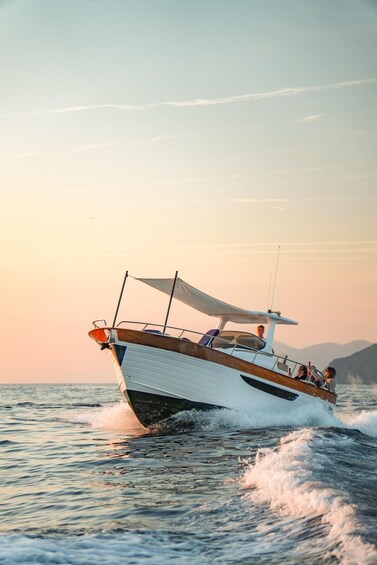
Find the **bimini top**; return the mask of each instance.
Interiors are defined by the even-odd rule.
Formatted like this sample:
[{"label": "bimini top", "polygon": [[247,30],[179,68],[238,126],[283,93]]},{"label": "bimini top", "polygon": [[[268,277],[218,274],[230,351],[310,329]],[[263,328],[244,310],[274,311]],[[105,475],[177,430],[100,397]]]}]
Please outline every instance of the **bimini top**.
[{"label": "bimini top", "polygon": [[[190,285],[181,279],[177,277],[173,297],[183,303],[207,315],[220,318],[225,322],[233,322],[242,324],[251,323],[263,324],[273,321],[277,324],[284,324],[297,325],[296,321],[283,317],[276,313],[270,312],[263,312],[246,310],[229,304],[219,300],[201,291]],[[154,279],[148,278],[133,278],[144,283],[168,295],[171,295],[175,278]]]}]

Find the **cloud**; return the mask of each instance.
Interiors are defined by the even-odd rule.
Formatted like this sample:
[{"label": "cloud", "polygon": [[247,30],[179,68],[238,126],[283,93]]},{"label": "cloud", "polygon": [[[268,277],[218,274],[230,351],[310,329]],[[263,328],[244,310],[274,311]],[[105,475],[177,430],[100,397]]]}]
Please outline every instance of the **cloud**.
[{"label": "cloud", "polygon": [[215,201],[228,202],[249,203],[282,203],[287,202],[290,200],[283,198],[230,198],[232,199],[227,199],[217,200]]},{"label": "cloud", "polygon": [[145,187],[162,186],[166,186],[180,184],[191,184],[207,182],[211,182],[229,180],[233,180],[245,178],[243,174],[234,174],[232,175],[228,175],[208,177],[198,177],[183,179],[178,179],[162,181],[158,181],[149,183],[144,183],[136,185],[136,188]]},{"label": "cloud", "polygon": [[[100,104],[98,105],[86,105],[70,107],[52,109],[44,111],[43,113],[65,113],[80,112],[101,109],[115,109],[127,111],[133,111],[142,109],[142,106],[133,105],[129,104],[123,104],[119,105],[115,104]],[[35,112],[36,115],[39,112]]]},{"label": "cloud", "polygon": [[104,148],[113,147],[113,145],[112,144],[104,143],[102,144],[94,144],[82,146],[76,148],[71,151],[76,152],[91,150],[100,148]]},{"label": "cloud", "polygon": [[328,166],[320,166],[310,167],[291,169],[283,169],[272,171],[266,171],[259,173],[253,175],[255,176],[261,177],[288,174],[307,173],[305,172],[313,173],[311,172],[325,171],[344,168],[344,165],[332,165]]},{"label": "cloud", "polygon": [[377,82],[377,78],[369,78],[314,86],[292,87],[269,91],[244,94],[225,97],[207,98],[196,98],[191,100],[169,101],[143,104],[139,105],[135,104],[110,104],[82,105],[14,114],[15,117],[36,116],[46,114],[58,114],[104,110],[111,110],[131,112],[135,112],[155,109],[165,107],[183,108],[194,107],[205,107],[254,101],[284,97],[288,97],[297,96],[329,90],[334,90],[357,87],[363,85],[374,84]]},{"label": "cloud", "polygon": [[51,151],[49,152],[31,152],[15,155],[15,157],[20,158],[32,157],[47,156],[52,156],[65,154],[67,152],[57,151]]},{"label": "cloud", "polygon": [[233,198],[229,198],[205,200],[197,200],[196,202],[199,204],[221,204],[225,203],[227,204],[231,203],[240,204],[255,204],[260,205],[279,210],[285,210],[286,208],[278,204],[283,204],[289,202],[289,199],[277,198],[254,198],[238,197]]},{"label": "cloud", "polygon": [[[85,187],[81,187],[70,189],[55,189],[38,191],[32,190],[28,190],[5,192],[0,192],[0,198],[18,198],[21,196],[34,196],[66,195],[80,193],[87,193],[94,192],[98,193],[103,192],[108,193],[112,191],[124,191],[126,187],[135,190],[146,188],[170,186],[190,184],[215,182],[220,181],[235,180],[244,178],[244,175],[240,174],[234,174],[232,175],[228,175],[208,177],[196,177],[185,179],[178,179],[163,181],[158,181],[147,183],[130,184],[130,185],[123,184],[107,186]],[[210,200],[207,202],[212,202],[215,200]],[[56,153],[47,153],[51,155]]]},{"label": "cloud", "polygon": [[148,140],[148,143],[156,143],[167,140],[175,139],[177,137],[173,135],[168,135],[170,136],[159,136],[152,138]]},{"label": "cloud", "polygon": [[[171,255],[173,251],[193,250],[216,253],[222,253],[229,259],[236,259],[251,253],[258,255],[275,254],[279,245],[286,258],[293,257],[297,260],[307,260],[308,257],[316,254],[336,260],[341,260],[348,255],[361,260],[369,254],[375,255],[377,251],[377,240],[364,241],[366,240],[342,241],[294,241],[274,243],[270,242],[246,242],[224,243],[208,243],[204,242],[181,245],[133,245],[127,246],[127,256],[146,254],[156,255],[155,253]],[[110,252],[107,246],[103,248],[82,246],[74,248],[37,248],[21,249],[0,247],[0,254],[33,255],[37,253],[47,257],[65,254],[70,257],[83,256],[87,257],[91,254],[97,257],[104,255],[120,256],[124,257],[125,247],[112,247]]]},{"label": "cloud", "polygon": [[360,195],[358,196],[340,196],[318,197],[310,197],[302,198],[301,200],[306,202],[319,201],[325,201],[329,202],[333,201],[337,202],[342,201],[364,201],[377,200],[377,196],[366,196]]},{"label": "cloud", "polygon": [[310,122],[317,121],[323,116],[320,114],[316,114],[314,115],[310,115],[303,118],[297,121],[301,122],[299,123],[304,122]]},{"label": "cloud", "polygon": [[30,152],[16,155],[17,158],[34,157],[54,156],[61,155],[71,154],[77,152],[85,151],[89,151],[95,149],[113,147],[113,144],[96,144],[81,146],[63,151],[58,151],[36,152]]},{"label": "cloud", "polygon": [[202,98],[184,101],[173,101],[160,103],[152,106],[194,107],[192,106],[211,106],[223,104],[235,103],[281,97],[302,95],[312,92],[317,92],[325,90],[332,90],[360,86],[364,84],[371,84],[377,82],[377,78],[371,78],[373,79],[358,80],[335,83],[325,85],[301,87],[292,87],[270,91],[225,97],[208,99]]},{"label": "cloud", "polygon": [[[0,198],[8,198],[17,199],[21,196],[28,196],[33,198],[40,196],[51,196],[60,195],[65,196],[73,194],[81,193],[104,192],[107,190],[105,186],[104,188],[84,188],[62,189],[38,190],[30,190],[14,191],[6,193],[4,192],[0,193]],[[13,210],[19,210],[17,207]],[[1,212],[4,208],[2,205]],[[28,212],[27,210],[24,211]]]},{"label": "cloud", "polygon": [[198,204],[209,204],[213,205],[218,204],[244,204],[246,205],[251,204],[262,205],[281,210],[285,210],[287,204],[294,202],[337,202],[372,201],[377,201],[377,196],[367,196],[359,195],[357,196],[330,196],[324,197],[320,196],[297,198],[299,197],[291,198],[262,198],[237,197],[227,198],[199,199],[195,201]]}]

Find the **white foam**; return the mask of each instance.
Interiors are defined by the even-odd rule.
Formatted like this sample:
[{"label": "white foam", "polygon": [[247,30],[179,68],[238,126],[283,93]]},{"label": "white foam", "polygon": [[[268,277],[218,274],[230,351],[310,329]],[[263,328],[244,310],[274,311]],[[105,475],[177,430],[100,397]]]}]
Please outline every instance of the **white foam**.
[{"label": "white foam", "polygon": [[319,406],[315,404],[290,410],[285,409],[268,412],[265,410],[254,409],[252,413],[240,412],[233,410],[226,409],[212,410],[208,412],[198,411],[194,410],[177,414],[172,420],[178,425],[188,423],[192,424],[197,428],[208,431],[224,428],[230,428],[253,429],[273,427],[291,427],[322,426],[326,427],[333,426],[344,427],[344,424],[329,411],[326,406]]},{"label": "white foam", "polygon": [[145,432],[145,428],[141,425],[128,405],[122,402],[119,402],[111,406],[103,407],[99,409],[77,413],[70,417],[69,421],[76,423],[86,424],[96,429],[132,431],[139,430]]},{"label": "white foam", "polygon": [[333,427],[349,429],[356,429],[372,437],[377,437],[377,411],[363,411],[357,414],[342,414],[338,417],[328,410],[327,406],[314,404],[303,407],[299,407],[292,410],[277,410],[270,412],[256,409],[250,414],[227,409],[212,410],[207,412],[193,410],[179,413],[171,419],[178,425],[192,424],[197,429],[208,431],[225,428],[255,429],[277,427]]},{"label": "white foam", "polygon": [[352,414],[347,416],[343,416],[343,420],[345,424],[348,428],[357,429],[366,434],[373,437],[377,437],[377,411],[367,411],[363,410],[360,414]]},{"label": "white foam", "polygon": [[149,563],[164,564],[168,562],[191,563],[195,558],[190,544],[171,541],[164,534],[155,532],[139,533],[130,532],[117,535],[113,534],[39,538],[20,535],[0,535],[0,562],[9,565],[29,565],[33,563],[54,563],[62,565],[93,565],[93,563],[100,563],[104,565],[112,565],[116,563]]},{"label": "white foam", "polygon": [[[326,406],[315,404],[289,410],[285,409],[268,412],[264,410],[255,410],[250,414],[227,409],[212,410],[208,412],[194,410],[180,413],[173,417],[174,423],[180,425],[191,424],[196,428],[206,431],[227,428],[255,429],[273,427],[307,427],[312,426],[357,429],[368,435],[377,437],[377,411],[364,411],[359,414],[343,415],[339,418],[329,411]],[[68,418],[69,422],[86,424],[96,429],[101,429],[145,432],[145,428],[141,425],[128,405],[121,401],[113,405],[89,410],[75,414]]]},{"label": "white foam", "polygon": [[[328,528],[328,545],[338,547],[335,551],[340,562],[345,565],[357,564],[370,565],[377,563],[377,547],[363,541],[357,533],[358,526],[354,507],[348,502],[344,493],[314,480],[314,471],[318,466],[323,467],[329,464],[327,457],[314,451],[309,444],[315,440],[315,430],[306,429],[293,432],[281,440],[277,449],[262,449],[258,451],[255,464],[250,465],[241,480],[242,486],[246,489],[253,489],[247,496],[256,504],[268,504],[272,510],[286,516],[296,518],[309,518],[318,517]],[[348,437],[343,441],[351,441]],[[296,550],[300,553],[300,546]]]}]

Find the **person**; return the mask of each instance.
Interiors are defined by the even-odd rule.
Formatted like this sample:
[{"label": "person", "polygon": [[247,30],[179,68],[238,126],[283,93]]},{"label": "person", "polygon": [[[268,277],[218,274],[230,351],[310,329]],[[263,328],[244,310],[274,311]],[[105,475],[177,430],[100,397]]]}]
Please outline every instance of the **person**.
[{"label": "person", "polygon": [[322,387],[325,383],[325,381],[321,372],[317,370],[317,368],[309,362],[308,369],[309,369],[308,373],[310,378],[308,379],[312,382],[318,387]]},{"label": "person", "polygon": [[295,378],[295,379],[302,380],[306,380],[308,376],[307,366],[301,365],[298,370],[298,372]]},{"label": "person", "polygon": [[325,370],[325,374],[326,382],[328,387],[331,392],[335,392],[335,382],[334,380],[336,375],[336,371],[334,367],[327,367]]},{"label": "person", "polygon": [[265,329],[264,325],[259,325],[257,328],[257,335],[260,339],[264,339],[264,333]]}]

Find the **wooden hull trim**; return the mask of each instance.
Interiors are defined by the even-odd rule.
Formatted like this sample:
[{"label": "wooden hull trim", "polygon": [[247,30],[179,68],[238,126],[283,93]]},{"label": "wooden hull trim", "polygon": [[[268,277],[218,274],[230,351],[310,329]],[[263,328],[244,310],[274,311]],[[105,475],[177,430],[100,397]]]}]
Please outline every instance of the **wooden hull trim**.
[{"label": "wooden hull trim", "polygon": [[[245,376],[254,376],[274,384],[282,386],[323,400],[335,405],[336,401],[336,395],[331,392],[302,381],[275,372],[271,370],[231,355],[207,347],[201,346],[193,342],[182,340],[178,338],[128,329],[115,328],[117,335],[117,341],[125,344],[129,343],[132,344],[145,346],[173,352],[218,364],[246,374]],[[121,344],[117,343],[118,348]],[[95,332],[93,329],[91,334]]]}]

